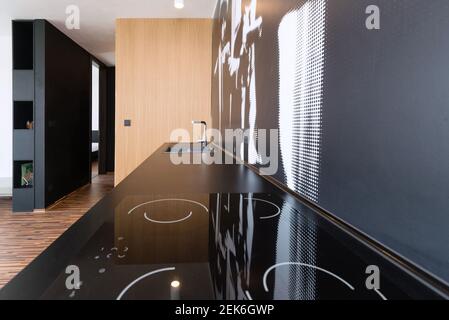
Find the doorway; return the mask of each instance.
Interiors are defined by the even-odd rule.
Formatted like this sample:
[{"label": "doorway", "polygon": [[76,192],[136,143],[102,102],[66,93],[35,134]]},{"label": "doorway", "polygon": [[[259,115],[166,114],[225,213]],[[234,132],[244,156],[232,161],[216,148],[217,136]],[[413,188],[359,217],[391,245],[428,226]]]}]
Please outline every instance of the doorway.
[{"label": "doorway", "polygon": [[93,58],[91,68],[91,110],[92,114],[91,121],[91,165],[92,179],[99,175],[110,174],[114,172],[115,142],[115,67],[109,67],[97,60]]},{"label": "doorway", "polygon": [[100,121],[99,117],[100,113],[100,66],[94,61],[92,61],[92,78],[91,103],[92,107],[91,146],[91,167],[92,179],[99,175],[99,161],[100,139]]}]

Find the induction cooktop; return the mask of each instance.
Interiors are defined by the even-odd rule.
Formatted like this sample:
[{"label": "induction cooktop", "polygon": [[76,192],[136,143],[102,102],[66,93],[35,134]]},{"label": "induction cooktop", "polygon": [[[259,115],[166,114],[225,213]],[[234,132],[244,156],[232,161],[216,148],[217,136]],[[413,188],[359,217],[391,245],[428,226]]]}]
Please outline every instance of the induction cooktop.
[{"label": "induction cooktop", "polygon": [[[207,194],[136,196],[125,197],[77,254],[71,260],[68,269],[63,270],[40,298],[47,299],[142,299],[195,300],[200,299],[239,300],[273,300],[364,299],[375,300],[439,298],[434,291],[390,260],[298,201],[291,198],[273,194]],[[74,268],[79,271],[79,282],[70,284],[73,279],[70,272]]]}]

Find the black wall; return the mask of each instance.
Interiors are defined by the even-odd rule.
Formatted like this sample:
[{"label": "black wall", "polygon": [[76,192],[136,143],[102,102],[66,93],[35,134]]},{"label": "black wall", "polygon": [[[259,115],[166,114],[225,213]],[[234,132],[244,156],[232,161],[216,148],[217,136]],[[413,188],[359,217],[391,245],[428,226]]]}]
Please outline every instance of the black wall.
[{"label": "black wall", "polygon": [[80,187],[90,182],[91,177],[90,160],[90,139],[91,107],[90,103],[91,73],[91,57],[87,52],[49,23],[45,21],[45,205],[47,206]]},{"label": "black wall", "polygon": [[107,141],[106,144],[107,151],[106,170],[109,172],[114,172],[115,164],[115,67],[107,67],[107,99],[106,122]]},{"label": "black wall", "polygon": [[[212,112],[214,128],[241,128],[242,88],[254,88],[254,97],[247,98],[246,109],[257,107],[256,128],[280,128],[279,169],[274,177],[295,191],[376,240],[439,277],[449,281],[449,168],[448,164],[449,154],[449,36],[449,2],[445,0],[424,1],[420,0],[340,0],[336,1],[314,0],[242,0],[242,13],[245,5],[255,4],[255,16],[263,19],[260,31],[249,37],[242,52],[242,18],[233,20],[235,0],[219,1],[214,28]],[[381,30],[368,30],[365,26],[367,5],[377,5],[381,11]],[[229,73],[230,57],[240,59],[239,73]],[[299,22],[306,18],[311,29],[307,32]],[[245,129],[250,126],[246,110]],[[290,95],[292,99],[291,106],[284,99]],[[221,62],[222,74],[216,71]],[[295,85],[288,86],[289,78]],[[292,73],[288,76],[289,62]],[[222,58],[218,60],[220,48]]]}]

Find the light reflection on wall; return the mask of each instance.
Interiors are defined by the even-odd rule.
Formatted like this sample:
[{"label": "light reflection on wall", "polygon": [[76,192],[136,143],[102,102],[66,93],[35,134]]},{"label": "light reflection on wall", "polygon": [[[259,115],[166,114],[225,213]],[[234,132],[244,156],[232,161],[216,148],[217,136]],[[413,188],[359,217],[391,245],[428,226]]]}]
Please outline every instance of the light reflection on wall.
[{"label": "light reflection on wall", "polygon": [[[218,22],[220,26],[220,36],[217,55],[214,68],[214,77],[218,84],[218,129],[222,132],[227,128],[248,130],[247,144],[242,143],[237,147],[242,160],[247,153],[247,161],[252,164],[260,163],[262,159],[257,150],[257,104],[256,81],[256,44],[262,35],[262,17],[257,14],[257,0],[220,0]],[[228,150],[234,153],[236,150]]]},{"label": "light reflection on wall", "polygon": [[[321,136],[325,51],[325,34],[326,0],[310,0],[287,12],[278,27],[279,53],[279,115],[280,145],[286,185],[293,190],[318,203],[321,150]],[[233,119],[238,119],[238,125],[241,129],[249,128],[251,132],[247,145],[248,162],[257,164],[259,156],[255,147],[257,137],[254,133],[257,126],[256,75],[256,44],[263,34],[262,25],[263,17],[256,15],[257,0],[239,0],[229,1],[221,0],[219,22],[221,26],[221,35],[218,56],[215,67],[215,75],[218,79],[219,103],[219,130],[237,125]],[[251,201],[244,200],[241,195],[239,200],[230,201],[231,195],[218,195],[215,215],[211,216],[214,233],[212,252],[216,251],[217,255],[212,254],[212,269],[217,298],[236,299],[245,298],[245,290],[250,287],[252,254],[257,243],[254,239],[254,223],[260,223]],[[316,265],[317,236],[315,224],[287,205],[283,205],[277,229],[272,236],[277,252],[273,257],[275,263],[297,262]],[[275,281],[271,293],[275,299],[294,299],[307,300],[316,298],[316,270],[293,265],[282,267],[274,272]],[[232,214],[238,204],[238,218]]]},{"label": "light reflection on wall", "polygon": [[[274,265],[289,262],[298,262],[311,265],[316,265],[318,235],[315,221],[302,214],[287,203],[264,197],[250,194],[223,194],[211,195],[209,252],[211,275],[216,298],[230,300],[248,298],[247,291],[256,298],[261,298],[262,276],[266,270],[259,268],[268,268]],[[266,297],[278,300],[312,300],[317,298],[317,289],[316,270],[295,265],[288,265],[279,267],[272,271],[274,278]],[[275,208],[279,208],[279,215],[274,214]],[[261,230],[271,230],[267,234]],[[256,235],[255,229],[259,230]]]},{"label": "light reflection on wall", "polygon": [[319,181],[323,91],[323,79],[325,56],[325,30],[326,0],[311,0],[285,15],[279,27],[278,33],[279,43],[279,120],[281,153],[286,182],[288,187],[313,201],[317,202],[319,194]]},{"label": "light reflection on wall", "polygon": [[[299,262],[316,266],[317,235],[315,223],[306,219],[306,218],[287,204],[283,204],[281,214],[277,230],[276,253],[276,263],[295,262]],[[316,299],[316,270],[295,265],[280,267],[275,270],[275,278],[273,292],[273,298],[276,300],[312,300]]]}]

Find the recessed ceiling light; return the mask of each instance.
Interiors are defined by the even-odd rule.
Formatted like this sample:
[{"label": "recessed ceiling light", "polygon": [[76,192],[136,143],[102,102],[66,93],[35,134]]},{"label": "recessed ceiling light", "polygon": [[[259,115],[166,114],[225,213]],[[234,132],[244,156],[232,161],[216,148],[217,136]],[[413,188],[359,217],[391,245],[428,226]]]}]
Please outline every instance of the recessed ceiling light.
[{"label": "recessed ceiling light", "polygon": [[176,281],[172,281],[171,283],[171,287],[176,288],[178,288],[180,286],[180,282],[175,280]]},{"label": "recessed ceiling light", "polygon": [[184,0],[174,0],[174,4],[175,8],[179,9],[183,9],[184,7]]}]

